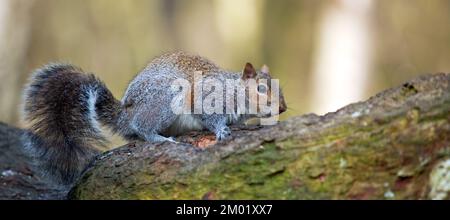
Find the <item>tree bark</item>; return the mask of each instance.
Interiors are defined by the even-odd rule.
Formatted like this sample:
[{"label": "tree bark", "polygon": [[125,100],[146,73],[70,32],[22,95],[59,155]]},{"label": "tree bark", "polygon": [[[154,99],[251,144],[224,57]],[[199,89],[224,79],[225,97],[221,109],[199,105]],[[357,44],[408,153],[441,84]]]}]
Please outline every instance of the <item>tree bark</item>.
[{"label": "tree bark", "polygon": [[29,41],[32,20],[31,17],[31,9],[34,3],[34,0],[1,0],[0,4],[0,80],[0,120],[8,123],[12,123],[16,124],[18,121],[18,108],[20,97],[16,94],[19,94],[25,79],[26,71],[26,59]]},{"label": "tree bark", "polygon": [[249,127],[233,128],[232,140],[203,147],[214,142],[209,133],[195,133],[178,138],[180,144],[169,143],[155,144],[137,142],[129,144],[99,156],[83,177],[70,193],[71,199],[445,199],[449,198],[450,182],[450,74],[435,74],[421,77],[379,94],[366,101],[349,105],[336,112],[320,116],[311,114],[293,118],[271,127]]},{"label": "tree bark", "polygon": [[22,134],[27,131],[12,127],[0,122],[0,200],[9,199],[19,200],[30,199],[63,199],[67,198],[67,189],[49,181],[43,174],[43,172],[39,172],[39,167],[34,166],[32,160],[25,151],[23,147],[24,146],[21,138]]}]

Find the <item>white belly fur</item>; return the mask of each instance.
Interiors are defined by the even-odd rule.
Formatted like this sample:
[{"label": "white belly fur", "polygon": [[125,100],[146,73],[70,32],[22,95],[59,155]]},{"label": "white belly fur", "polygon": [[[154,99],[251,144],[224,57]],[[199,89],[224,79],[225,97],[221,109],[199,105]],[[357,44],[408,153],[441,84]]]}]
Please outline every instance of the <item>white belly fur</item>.
[{"label": "white belly fur", "polygon": [[173,136],[182,134],[186,133],[190,131],[194,131],[203,130],[203,127],[198,119],[194,117],[190,114],[181,114],[183,115],[179,115],[172,125],[169,128],[166,132],[168,136]]}]

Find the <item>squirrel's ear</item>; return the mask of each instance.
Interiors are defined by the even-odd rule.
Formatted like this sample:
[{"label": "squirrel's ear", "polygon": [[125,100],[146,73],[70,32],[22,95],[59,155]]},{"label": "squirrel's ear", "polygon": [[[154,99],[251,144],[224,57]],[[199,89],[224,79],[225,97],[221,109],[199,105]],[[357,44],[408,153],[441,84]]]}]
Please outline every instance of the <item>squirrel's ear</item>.
[{"label": "squirrel's ear", "polygon": [[256,71],[251,63],[246,63],[245,67],[243,71],[242,79],[246,79],[255,78],[257,74]]},{"label": "squirrel's ear", "polygon": [[270,70],[269,72],[269,68],[265,63],[261,68],[261,72],[267,74],[269,74]]}]

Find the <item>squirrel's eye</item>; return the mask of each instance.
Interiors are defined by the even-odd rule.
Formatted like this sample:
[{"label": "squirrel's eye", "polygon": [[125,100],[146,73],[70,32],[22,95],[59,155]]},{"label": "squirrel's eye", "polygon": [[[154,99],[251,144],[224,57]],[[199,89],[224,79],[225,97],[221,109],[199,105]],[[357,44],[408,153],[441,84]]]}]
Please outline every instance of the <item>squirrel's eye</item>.
[{"label": "squirrel's eye", "polygon": [[261,85],[258,85],[257,90],[259,93],[266,93],[267,89],[267,86],[263,84],[259,84]]}]

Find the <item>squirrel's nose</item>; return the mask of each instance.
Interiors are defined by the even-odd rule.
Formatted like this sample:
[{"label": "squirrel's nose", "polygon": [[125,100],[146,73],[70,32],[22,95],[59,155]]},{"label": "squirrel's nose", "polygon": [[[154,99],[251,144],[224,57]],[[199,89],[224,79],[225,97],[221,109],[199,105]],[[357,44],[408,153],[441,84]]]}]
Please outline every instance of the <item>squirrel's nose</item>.
[{"label": "squirrel's nose", "polygon": [[286,111],[287,109],[287,107],[284,101],[282,101],[279,106],[279,114],[280,114]]}]

